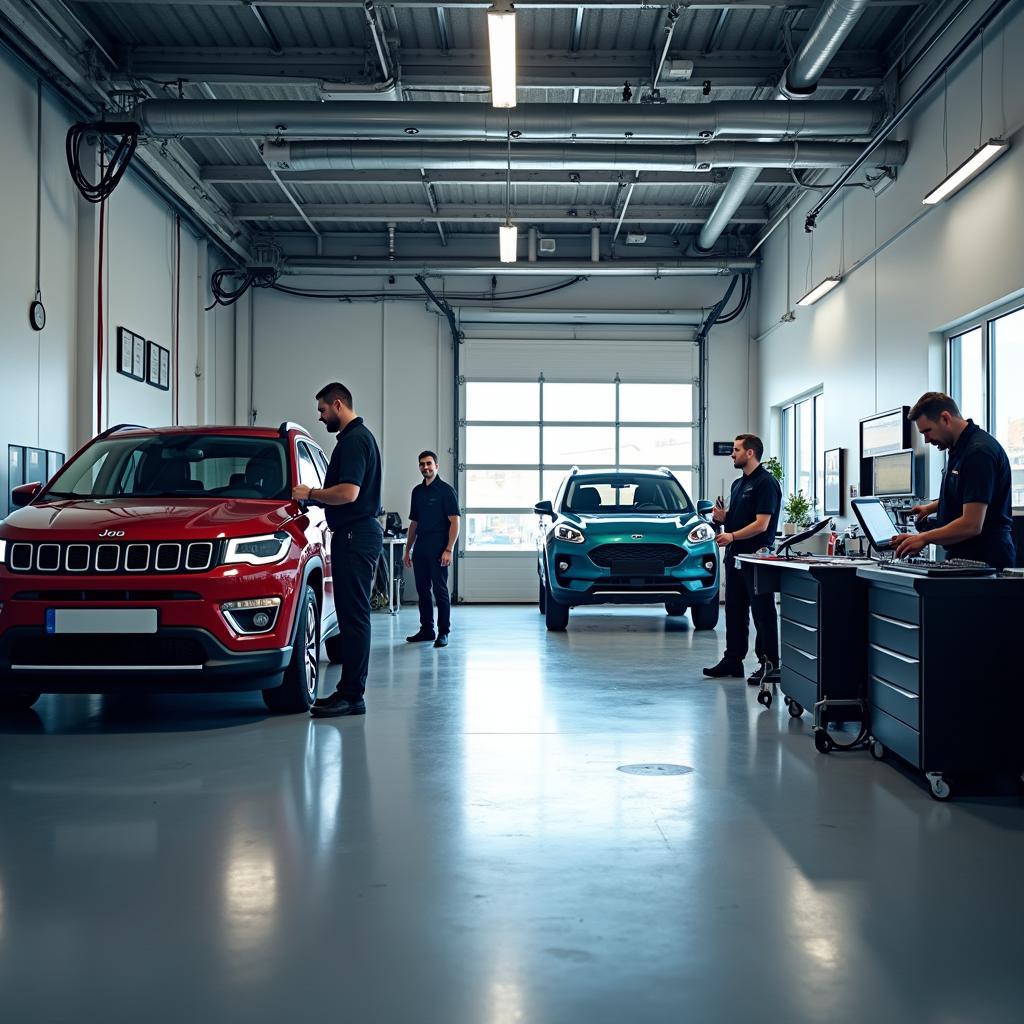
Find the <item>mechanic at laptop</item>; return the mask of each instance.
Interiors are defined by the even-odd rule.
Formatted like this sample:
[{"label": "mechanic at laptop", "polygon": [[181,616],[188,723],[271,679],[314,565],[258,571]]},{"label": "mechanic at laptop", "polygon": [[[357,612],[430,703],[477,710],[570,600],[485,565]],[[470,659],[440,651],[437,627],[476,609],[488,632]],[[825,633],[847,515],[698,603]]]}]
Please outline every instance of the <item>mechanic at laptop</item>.
[{"label": "mechanic at laptop", "polygon": [[945,547],[949,556],[980,561],[1000,569],[1014,565],[1015,549],[1012,535],[1011,500],[1011,471],[1006,453],[997,440],[970,420],[962,417],[956,402],[941,391],[923,394],[909,414],[927,443],[949,453],[939,499],[913,508],[919,522],[937,511],[937,526],[925,533],[896,535],[891,542],[898,558],[916,555],[926,544],[935,543]]}]

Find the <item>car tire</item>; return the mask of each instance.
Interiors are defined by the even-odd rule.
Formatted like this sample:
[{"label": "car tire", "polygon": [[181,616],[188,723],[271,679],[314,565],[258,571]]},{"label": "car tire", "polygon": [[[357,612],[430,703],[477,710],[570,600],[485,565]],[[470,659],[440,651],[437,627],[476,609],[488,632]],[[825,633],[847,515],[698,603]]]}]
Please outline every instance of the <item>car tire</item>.
[{"label": "car tire", "polygon": [[308,711],[316,698],[319,675],[320,634],[321,628],[319,605],[313,587],[305,586],[297,615],[298,624],[292,657],[280,686],[263,690],[262,695],[267,708],[274,712],[295,713]]},{"label": "car tire", "polygon": [[8,693],[0,694],[0,713],[7,713],[24,711],[30,709],[42,694],[36,692],[28,693]]},{"label": "car tire", "polygon": [[569,619],[570,606],[557,601],[547,588],[545,595],[545,622],[548,631],[566,631]]},{"label": "car tire", "polygon": [[710,630],[716,628],[721,610],[717,598],[710,601],[692,605],[690,610],[694,628],[698,630]]},{"label": "car tire", "polygon": [[544,615],[546,608],[546,602],[547,598],[545,582],[538,576],[539,590],[538,602],[539,612]]},{"label": "car tire", "polygon": [[670,599],[665,602],[665,608],[668,615],[673,616],[684,616],[688,607],[688,603],[683,599],[678,599]]}]

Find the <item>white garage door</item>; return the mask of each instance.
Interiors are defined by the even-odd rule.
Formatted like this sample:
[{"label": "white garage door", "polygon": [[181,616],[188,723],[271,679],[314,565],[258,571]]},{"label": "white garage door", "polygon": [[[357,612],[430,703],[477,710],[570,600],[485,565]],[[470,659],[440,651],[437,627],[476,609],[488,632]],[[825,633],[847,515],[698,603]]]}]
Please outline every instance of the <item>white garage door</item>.
[{"label": "white garage door", "polygon": [[465,519],[459,566],[459,597],[466,602],[528,602],[537,600],[536,560],[538,519],[532,510],[536,501],[553,498],[560,482],[571,467],[670,467],[689,492],[697,476],[700,447],[698,424],[698,350],[691,340],[664,338],[568,340],[470,336],[461,350],[459,492]]}]

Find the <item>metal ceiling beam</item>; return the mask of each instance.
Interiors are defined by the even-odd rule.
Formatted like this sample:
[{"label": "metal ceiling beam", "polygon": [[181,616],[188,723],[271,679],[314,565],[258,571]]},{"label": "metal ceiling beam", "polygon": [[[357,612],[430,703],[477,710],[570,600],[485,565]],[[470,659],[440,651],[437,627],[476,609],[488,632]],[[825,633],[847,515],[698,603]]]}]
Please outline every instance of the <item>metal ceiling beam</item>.
[{"label": "metal ceiling beam", "polygon": [[[679,0],[578,0],[516,0],[516,9],[572,9],[580,7],[595,10],[648,10],[670,8],[678,4]],[[691,10],[796,8],[816,11],[826,0],[695,0],[685,5]],[[177,6],[202,6],[239,7],[239,0],[70,0],[76,4],[87,5],[92,4],[172,7]],[[432,10],[438,7],[485,10],[493,6],[493,0],[386,0],[381,6]],[[363,8],[366,0],[258,0],[263,7]],[[919,7],[930,0],[872,0],[871,7]]]},{"label": "metal ceiling beam", "polygon": [[[288,184],[405,185],[420,185],[423,181],[420,169],[363,171],[339,170],[278,171],[280,179]],[[618,186],[620,182],[628,181],[630,176],[623,171],[583,171],[570,175],[563,171],[512,171],[512,185],[576,188],[580,186]],[[274,179],[269,169],[262,165],[206,165],[201,168],[202,179],[212,184],[274,184]],[[637,187],[662,186],[701,186],[726,182],[729,172],[724,168],[707,171],[647,171]],[[504,185],[506,173],[499,170],[445,170],[431,169],[428,181],[434,186],[453,185]],[[758,177],[758,185],[784,186],[795,184],[789,170],[763,169]]]},{"label": "metal ceiling beam", "polygon": [[[365,80],[365,53],[359,48],[289,48],[276,53],[253,47],[135,47],[119,53],[121,75],[258,85],[281,85]],[[645,81],[651,74],[651,53],[643,50],[520,50],[516,78],[522,88],[621,88],[624,80]],[[717,88],[761,86],[780,77],[789,62],[784,53],[752,50],[704,52],[679,50],[667,54],[670,60],[691,60],[695,66],[690,82],[663,82],[661,91],[699,88],[704,80],[711,80]],[[488,51],[471,49],[403,49],[401,56],[402,85],[407,89],[486,88],[491,84]],[[884,71],[884,55],[870,51],[845,51],[836,56],[821,87],[873,88],[880,84]]]},{"label": "metal ceiling beam", "polygon": [[[303,214],[315,222],[352,223],[382,222],[409,223],[503,223],[506,217],[504,204],[463,206],[438,205],[436,212],[427,204],[302,204]],[[618,216],[608,209],[512,206],[512,219],[519,222],[599,225],[616,223]],[[622,215],[624,223],[704,224],[711,208],[661,207],[634,206]],[[300,219],[296,209],[288,203],[240,203],[232,207],[233,216],[240,221],[287,221]],[[768,222],[768,208],[757,206],[738,209],[732,223],[764,224]]]}]

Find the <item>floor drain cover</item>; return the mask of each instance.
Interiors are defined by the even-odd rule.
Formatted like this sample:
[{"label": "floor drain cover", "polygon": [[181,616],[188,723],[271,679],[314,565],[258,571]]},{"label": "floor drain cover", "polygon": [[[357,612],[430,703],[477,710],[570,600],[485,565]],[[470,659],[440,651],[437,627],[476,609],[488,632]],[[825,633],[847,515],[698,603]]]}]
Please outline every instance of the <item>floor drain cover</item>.
[{"label": "floor drain cover", "polygon": [[628,774],[647,776],[672,775],[684,775],[693,772],[693,768],[685,765],[667,764],[662,763],[658,764],[638,764],[621,766],[616,770]]}]

